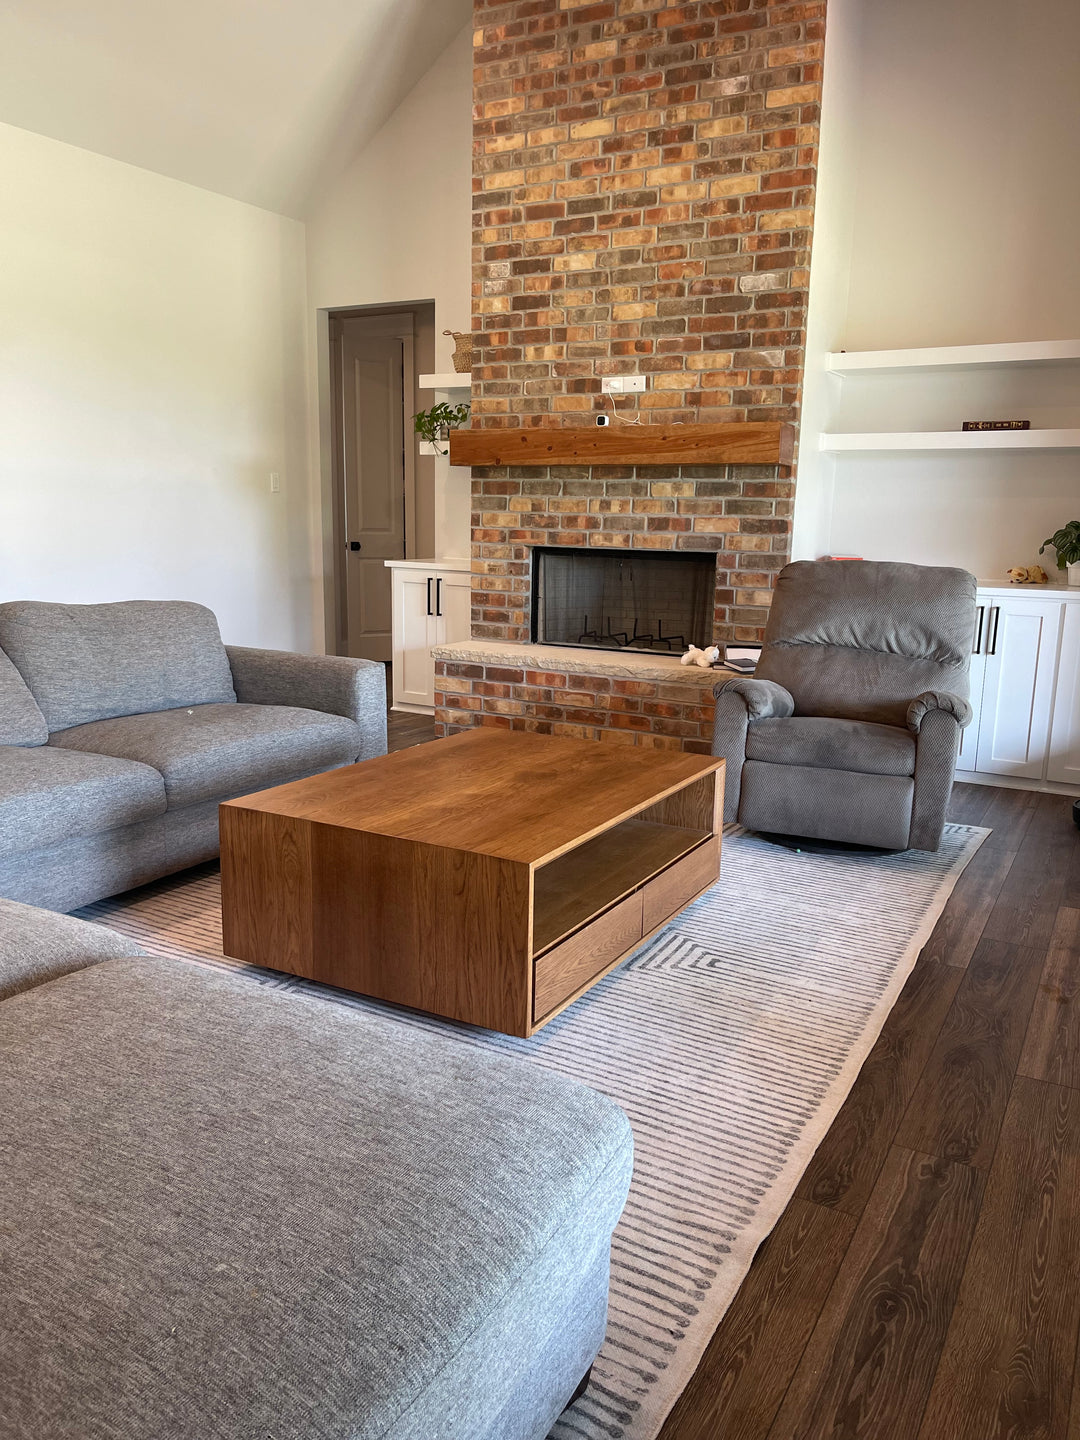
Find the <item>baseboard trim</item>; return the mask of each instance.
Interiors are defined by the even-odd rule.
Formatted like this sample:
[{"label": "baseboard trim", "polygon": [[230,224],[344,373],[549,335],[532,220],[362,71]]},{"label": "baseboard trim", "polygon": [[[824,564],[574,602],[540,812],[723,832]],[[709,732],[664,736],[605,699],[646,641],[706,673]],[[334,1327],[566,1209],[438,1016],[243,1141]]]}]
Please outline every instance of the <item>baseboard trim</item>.
[{"label": "baseboard trim", "polygon": [[1080,787],[1042,780],[1036,780],[998,775],[992,775],[956,770],[955,775],[956,782],[1002,788],[1063,795],[1080,795]]}]

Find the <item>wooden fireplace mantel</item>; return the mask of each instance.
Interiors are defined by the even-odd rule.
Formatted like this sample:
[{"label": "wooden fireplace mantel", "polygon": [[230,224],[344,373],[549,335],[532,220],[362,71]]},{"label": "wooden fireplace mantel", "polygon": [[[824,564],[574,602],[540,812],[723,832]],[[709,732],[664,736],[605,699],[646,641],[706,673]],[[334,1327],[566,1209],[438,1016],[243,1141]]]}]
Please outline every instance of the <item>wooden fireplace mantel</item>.
[{"label": "wooden fireplace mantel", "polygon": [[607,428],[552,425],[511,429],[457,429],[450,432],[450,464],[462,466],[634,465],[767,464],[790,466],[794,460],[795,426],[780,422],[661,425],[617,423]]}]

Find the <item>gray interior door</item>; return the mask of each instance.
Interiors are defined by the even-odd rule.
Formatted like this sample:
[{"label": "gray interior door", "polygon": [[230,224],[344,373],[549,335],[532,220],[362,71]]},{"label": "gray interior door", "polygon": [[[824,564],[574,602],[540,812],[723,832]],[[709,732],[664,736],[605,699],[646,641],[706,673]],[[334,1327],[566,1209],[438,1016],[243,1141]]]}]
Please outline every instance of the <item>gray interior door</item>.
[{"label": "gray interior door", "polygon": [[400,338],[365,335],[360,327],[345,322],[342,328],[341,361],[341,398],[342,476],[344,489],[346,649],[349,656],[385,661],[392,659],[392,621],[391,576],[383,561],[405,556],[405,458],[404,453],[403,342]]}]

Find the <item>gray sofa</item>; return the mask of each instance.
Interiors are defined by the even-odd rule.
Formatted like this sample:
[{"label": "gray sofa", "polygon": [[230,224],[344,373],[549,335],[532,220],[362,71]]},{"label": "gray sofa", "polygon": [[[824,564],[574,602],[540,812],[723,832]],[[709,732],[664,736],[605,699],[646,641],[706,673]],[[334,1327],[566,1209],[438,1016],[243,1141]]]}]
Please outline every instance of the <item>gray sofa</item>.
[{"label": "gray sofa", "polygon": [[468,1043],[184,964],[141,956],[130,940],[73,919],[0,900],[0,1223],[0,1434],[7,1440],[434,1440],[542,1440],[588,1371],[604,1336],[611,1234],[627,1195],[632,1165],[630,1125],[616,1105],[576,1083]]},{"label": "gray sofa", "polygon": [[66,605],[30,602],[0,603],[0,895],[57,910],[69,910],[211,858],[218,853],[217,813],[220,801],[386,752],[385,668],[375,662],[224,646],[212,611],[191,603],[134,601],[99,605]]},{"label": "gray sofa", "polygon": [[975,617],[976,580],[964,570],[879,562],[794,562],[780,572],[755,677],[717,685],[713,753],[726,758],[725,817],[754,830],[896,849],[936,850],[940,844],[953,781],[961,729],[971,721],[968,681]]}]

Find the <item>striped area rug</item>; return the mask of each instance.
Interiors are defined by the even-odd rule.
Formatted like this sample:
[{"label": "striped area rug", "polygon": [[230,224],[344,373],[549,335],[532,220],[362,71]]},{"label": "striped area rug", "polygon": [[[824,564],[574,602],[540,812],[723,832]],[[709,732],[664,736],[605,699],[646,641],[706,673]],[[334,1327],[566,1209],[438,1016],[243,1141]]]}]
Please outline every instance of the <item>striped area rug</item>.
[{"label": "striped area rug", "polygon": [[256,983],[319,994],[329,1003],[382,1011],[391,1024],[442,1031],[460,1043],[501,1050],[578,1079],[613,1097],[631,1117],[636,1143],[635,1176],[626,1210],[614,1236],[609,1328],[589,1389],[552,1431],[557,1440],[653,1440],[689,1378],[760,1245],[783,1211],[813,1151],[830,1126],[965,864],[989,832],[951,824],[939,853],[884,856],[794,853],[738,831],[725,837],[721,881],[640,952],[531,1040],[517,1040],[400,1011],[342,992],[228,960],[221,955],[219,879],[213,866],[89,907],[81,914],[138,938],[149,952],[230,970]]}]

